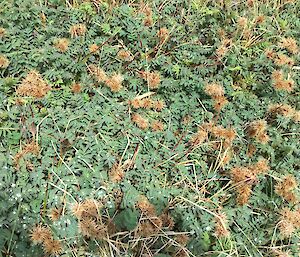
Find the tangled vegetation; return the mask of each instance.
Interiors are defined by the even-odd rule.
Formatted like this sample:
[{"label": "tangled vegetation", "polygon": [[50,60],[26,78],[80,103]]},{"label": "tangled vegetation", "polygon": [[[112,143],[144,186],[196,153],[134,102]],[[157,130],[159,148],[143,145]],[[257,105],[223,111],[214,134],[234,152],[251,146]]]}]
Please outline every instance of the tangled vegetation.
[{"label": "tangled vegetation", "polygon": [[43,0],[7,0],[0,3],[0,239],[1,256],[121,256],[144,257],[229,256],[277,257],[300,256],[300,199],[298,182],[300,178],[300,78],[299,74],[300,2],[295,0],[182,0],[160,1]]}]

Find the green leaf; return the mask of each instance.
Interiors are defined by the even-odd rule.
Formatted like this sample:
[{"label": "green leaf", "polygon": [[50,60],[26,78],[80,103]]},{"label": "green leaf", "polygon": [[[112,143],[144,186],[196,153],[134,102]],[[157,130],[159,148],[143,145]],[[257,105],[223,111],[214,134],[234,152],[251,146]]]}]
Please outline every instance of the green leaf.
[{"label": "green leaf", "polygon": [[138,222],[139,215],[140,215],[138,211],[127,208],[119,213],[114,219],[114,222],[118,229],[121,229],[132,230],[137,226]]}]

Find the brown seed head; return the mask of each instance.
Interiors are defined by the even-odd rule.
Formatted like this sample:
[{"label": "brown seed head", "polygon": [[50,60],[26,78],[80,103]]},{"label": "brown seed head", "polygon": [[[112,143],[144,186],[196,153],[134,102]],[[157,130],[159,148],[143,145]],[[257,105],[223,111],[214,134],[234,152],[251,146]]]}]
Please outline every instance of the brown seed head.
[{"label": "brown seed head", "polygon": [[95,221],[95,220],[91,218],[88,218],[80,220],[79,225],[79,229],[83,236],[94,239],[101,239],[99,240],[106,238],[107,234],[107,227],[103,224],[101,224]]},{"label": "brown seed head", "polygon": [[91,44],[89,47],[89,51],[92,53],[94,53],[98,51],[99,50],[99,46],[96,44]]},{"label": "brown seed head", "polygon": [[150,89],[154,89],[158,88],[159,85],[161,80],[160,79],[160,75],[159,73],[155,71],[156,72],[152,72],[144,71],[146,72],[141,72],[141,75],[143,79],[147,81]]},{"label": "brown seed head", "polygon": [[278,54],[276,59],[274,61],[275,64],[279,66],[287,65],[289,66],[293,66],[294,64],[294,60],[286,55],[284,54]]},{"label": "brown seed head", "polygon": [[294,80],[290,79],[286,80],[281,80],[275,81],[273,85],[276,91],[277,90],[282,90],[286,91],[291,92],[294,90],[294,86],[295,84]]},{"label": "brown seed head", "polygon": [[45,240],[43,243],[43,247],[44,251],[46,254],[57,255],[61,253],[62,251],[62,246],[59,240],[51,239],[53,240]]},{"label": "brown seed head", "polygon": [[73,83],[73,85],[71,87],[71,91],[74,93],[80,93],[81,91],[81,85],[78,83]]},{"label": "brown seed head", "polygon": [[38,155],[40,150],[39,145],[35,142],[33,141],[24,145],[22,150],[17,153],[14,157],[14,162],[18,165],[19,162],[21,158],[23,158],[25,155],[30,154]]},{"label": "brown seed head", "polygon": [[296,109],[293,114],[293,115],[292,119],[296,122],[300,122],[300,111],[296,111]]},{"label": "brown seed head", "polygon": [[23,96],[30,96],[38,98],[41,98],[45,96],[51,89],[51,87],[46,84],[42,77],[37,71],[33,70],[28,73],[28,74],[23,80],[22,82],[16,91],[17,94]]},{"label": "brown seed head", "polygon": [[242,28],[246,27],[248,23],[248,19],[245,17],[239,17],[237,21],[238,26],[241,28]]},{"label": "brown seed head", "polygon": [[165,102],[161,100],[156,100],[158,101],[153,101],[152,106],[153,104],[153,109],[155,109],[157,111],[161,111],[165,106]]},{"label": "brown seed head", "polygon": [[150,219],[142,221],[138,226],[138,234],[141,236],[146,237],[150,236],[155,235],[160,232],[161,229],[163,224],[159,217],[151,217]]},{"label": "brown seed head", "polygon": [[223,45],[220,45],[216,50],[216,54],[219,58],[223,58],[227,53],[229,50],[229,48]]},{"label": "brown seed head", "polygon": [[50,212],[49,216],[52,221],[56,221],[60,218],[62,214],[62,210],[64,209],[60,208],[52,208]]},{"label": "brown seed head", "polygon": [[112,92],[118,92],[123,88],[122,83],[124,79],[122,75],[120,74],[116,74],[107,79],[105,83],[109,87]]},{"label": "brown seed head", "polygon": [[130,51],[127,51],[123,49],[122,49],[118,52],[117,56],[118,58],[125,61],[129,61],[133,60],[133,57]]},{"label": "brown seed head", "polygon": [[258,174],[262,174],[268,172],[266,171],[270,170],[270,168],[268,164],[268,161],[265,159],[260,159],[257,163],[249,167],[252,173],[256,175]]},{"label": "brown seed head", "polygon": [[157,33],[158,38],[159,37],[160,42],[163,42],[167,40],[169,36],[169,32],[167,28],[163,27],[162,29],[161,27]]},{"label": "brown seed head", "polygon": [[164,129],[164,124],[160,121],[154,121],[151,125],[152,131],[163,131]]},{"label": "brown seed head", "polygon": [[45,241],[43,240],[51,240],[52,238],[52,234],[51,230],[47,227],[40,224],[38,225],[32,229],[30,233],[30,237],[31,241],[35,244],[42,243]]},{"label": "brown seed head", "polygon": [[155,216],[156,212],[155,208],[149,201],[145,196],[140,196],[140,197],[137,203],[137,207],[141,210],[141,212],[147,215],[148,216]]},{"label": "brown seed head", "polygon": [[163,226],[169,228],[171,230],[172,230],[175,224],[173,219],[171,215],[168,213],[165,212],[160,215],[160,219],[162,220],[163,224]]},{"label": "brown seed head", "polygon": [[109,79],[108,78],[104,70],[95,65],[92,64],[88,66],[89,73],[94,76],[96,80],[100,83],[101,82],[105,82]]},{"label": "brown seed head", "polygon": [[281,115],[287,117],[292,117],[295,111],[290,105],[284,104],[270,104],[268,108],[268,112],[272,115]]},{"label": "brown seed head", "polygon": [[284,177],[282,181],[278,182],[275,187],[275,192],[282,197],[287,201],[292,203],[296,203],[297,202],[297,198],[294,192],[292,192],[297,186],[297,182],[294,176],[292,175],[288,175]]},{"label": "brown seed head", "polygon": [[148,128],[148,120],[144,118],[140,115],[136,113],[132,115],[132,121],[140,128],[144,130]]},{"label": "brown seed head", "polygon": [[118,182],[122,181],[125,175],[125,173],[121,166],[120,166],[117,161],[112,167],[109,173],[109,176],[112,182]]},{"label": "brown seed head", "polygon": [[4,37],[6,33],[6,30],[2,27],[0,27],[0,38]]},{"label": "brown seed head", "polygon": [[143,22],[145,26],[152,26],[153,22],[152,15],[152,8],[147,4],[142,6],[141,7],[141,13],[142,11],[145,15],[144,21]]},{"label": "brown seed head", "polygon": [[275,81],[280,81],[284,79],[284,76],[282,71],[280,70],[276,70],[272,72],[272,79]]},{"label": "brown seed head", "polygon": [[260,15],[256,17],[255,22],[258,24],[260,24],[264,22],[265,20],[265,16],[264,15]]},{"label": "brown seed head", "polygon": [[76,24],[70,27],[70,32],[72,39],[73,37],[84,36],[87,30],[86,26],[83,24]]},{"label": "brown seed head", "polygon": [[175,239],[178,244],[183,247],[187,245],[187,244],[190,239],[188,235],[186,234],[181,234],[177,235]]},{"label": "brown seed head", "polygon": [[10,62],[9,62],[8,58],[4,57],[6,56],[0,55],[0,68],[7,68],[8,67]]},{"label": "brown seed head", "polygon": [[210,96],[213,97],[220,97],[224,95],[225,94],[225,90],[224,89],[221,85],[214,83],[210,84],[207,84],[205,87],[205,93]]},{"label": "brown seed head", "polygon": [[252,190],[251,191],[251,186],[247,185],[243,185],[237,189],[237,202],[239,205],[243,205],[246,204],[249,200]]},{"label": "brown seed head", "polygon": [[225,213],[222,213],[218,215],[219,216],[215,218],[215,236],[219,238],[224,237],[228,237],[230,234],[229,229],[228,231],[227,225],[228,221]]},{"label": "brown seed head", "polygon": [[223,108],[228,102],[227,98],[224,96],[220,96],[216,97],[213,97],[214,103],[214,109],[218,112],[220,112]]},{"label": "brown seed head", "polygon": [[208,136],[208,132],[202,128],[199,128],[196,134],[194,134],[190,140],[190,144],[193,146],[196,146],[201,144],[206,140]]},{"label": "brown seed head", "polygon": [[266,143],[268,140],[269,139],[266,133],[267,126],[267,122],[264,120],[257,120],[250,123],[247,129],[248,136],[257,140],[262,143]]},{"label": "brown seed head", "polygon": [[279,44],[280,47],[283,48],[287,49],[290,53],[295,54],[297,54],[299,50],[297,45],[297,41],[294,39],[290,37],[288,38],[283,38]]},{"label": "brown seed head", "polygon": [[265,52],[266,57],[270,59],[274,59],[276,57],[276,53],[271,49],[266,49]]},{"label": "brown seed head", "polygon": [[57,39],[54,44],[55,48],[59,51],[62,52],[62,53],[67,51],[68,49],[69,44],[69,40],[66,38],[59,38],[61,39]]},{"label": "brown seed head", "polygon": [[298,227],[299,223],[299,215],[298,211],[292,211],[287,208],[283,208],[280,212],[279,226],[279,230],[281,234],[284,238],[290,237],[295,231]]}]

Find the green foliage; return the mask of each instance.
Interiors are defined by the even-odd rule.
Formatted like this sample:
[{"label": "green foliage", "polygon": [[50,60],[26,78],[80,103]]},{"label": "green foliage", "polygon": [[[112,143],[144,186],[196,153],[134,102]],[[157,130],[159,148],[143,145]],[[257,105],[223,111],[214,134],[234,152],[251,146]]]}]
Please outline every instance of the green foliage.
[{"label": "green foliage", "polygon": [[[273,256],[275,250],[290,251],[291,257],[299,254],[299,230],[295,231],[290,237],[284,238],[279,228],[280,211],[286,207],[292,210],[298,210],[299,201],[290,204],[275,192],[275,187],[286,175],[291,174],[299,181],[300,158],[299,123],[289,116],[273,116],[268,113],[268,106],[278,103],[291,105],[294,110],[300,110],[299,83],[299,54],[292,54],[279,46],[280,39],[291,37],[299,41],[300,21],[298,16],[300,3],[283,3],[289,1],[263,1],[251,8],[243,1],[224,1],[224,5],[216,1],[154,1],[148,4],[152,11],[152,26],[145,25],[145,7],[137,1],[114,4],[110,1],[46,1],[16,0],[0,2],[0,24],[5,30],[4,36],[0,37],[0,55],[10,60],[7,67],[0,66],[0,221],[0,256],[41,256],[43,249],[30,241],[30,231],[37,224],[48,224],[55,238],[62,242],[62,256],[202,256]],[[98,240],[86,237],[78,229],[79,218],[74,216],[73,205],[88,199],[95,199],[104,205],[99,212],[101,222],[112,224],[113,232]],[[242,206],[237,204],[237,187],[232,180],[231,170],[235,167],[245,167],[257,162],[261,157],[269,161],[270,171],[259,175],[252,187],[252,192],[248,202]],[[209,139],[196,147],[191,146],[191,140],[201,125],[212,121],[226,128],[234,128],[237,135],[228,149],[224,149],[224,141],[209,134]],[[174,222],[173,226],[164,226],[150,236],[139,235],[141,226],[149,217],[138,207],[141,196],[145,196],[154,208],[155,218],[168,214]],[[42,98],[19,96],[16,91],[30,70],[37,70],[52,89]],[[121,90],[114,93],[103,83],[98,82],[88,68],[92,63],[110,75],[121,73],[124,79]],[[151,90],[154,94],[151,99],[165,101],[165,107],[160,112],[153,109],[134,109],[128,102],[138,95],[146,94]],[[215,110],[212,98],[205,93],[205,86],[210,83],[220,83],[224,88],[228,104],[219,112]],[[268,143],[264,144],[248,136],[247,129],[253,120],[267,120]],[[279,69],[292,78],[295,83],[293,92],[275,90],[271,75],[273,71]],[[132,113],[139,113],[151,123],[161,121],[164,125],[163,131],[142,130],[132,122]],[[267,49],[290,56],[296,61],[293,67],[277,65],[264,54]],[[141,71],[159,71],[160,83],[158,89],[149,89]],[[217,237],[218,216],[226,213],[226,226],[230,234],[226,237]],[[17,163],[16,158],[31,141],[39,144],[38,152],[25,153]],[[123,165],[125,173],[121,180],[114,180],[111,173],[116,163]],[[226,38],[232,39],[231,46],[221,59],[216,52]],[[74,24],[84,24],[87,31],[83,35],[71,36],[70,29]],[[67,38],[69,43],[67,51],[59,51],[54,42],[61,38]],[[241,29],[238,20],[240,16],[246,17],[251,35],[245,37],[246,28]],[[166,27],[170,36],[164,41],[160,40],[158,30]],[[124,60],[118,55],[121,50],[130,51],[133,60]],[[224,166],[221,160],[227,150],[232,153],[232,160]],[[63,208],[58,220],[52,219],[51,210]],[[181,244],[178,238],[181,233],[187,233],[189,241]],[[82,85],[79,94],[73,91],[74,82]],[[250,157],[248,152],[250,144],[256,147],[256,152]],[[266,19],[256,25],[255,20],[260,14]],[[89,48],[95,43],[100,49],[92,53]]]}]

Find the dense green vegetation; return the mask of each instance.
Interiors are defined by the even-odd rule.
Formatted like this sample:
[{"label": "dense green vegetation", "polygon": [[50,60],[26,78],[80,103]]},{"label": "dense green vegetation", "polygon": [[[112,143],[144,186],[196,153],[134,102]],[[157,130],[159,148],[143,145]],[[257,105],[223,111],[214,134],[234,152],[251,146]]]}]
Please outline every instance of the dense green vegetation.
[{"label": "dense green vegetation", "polygon": [[299,74],[300,2],[288,0],[209,1],[201,0],[182,0],[139,2],[60,0],[7,0],[0,3],[0,243],[1,256],[139,256],[143,257],[224,256],[299,256],[300,250],[299,192],[300,166],[300,99]]}]

